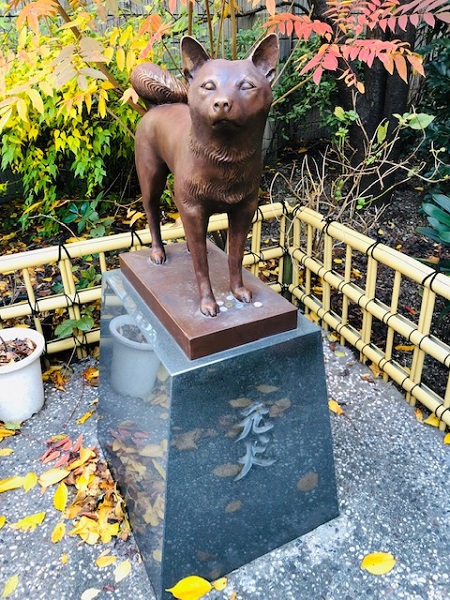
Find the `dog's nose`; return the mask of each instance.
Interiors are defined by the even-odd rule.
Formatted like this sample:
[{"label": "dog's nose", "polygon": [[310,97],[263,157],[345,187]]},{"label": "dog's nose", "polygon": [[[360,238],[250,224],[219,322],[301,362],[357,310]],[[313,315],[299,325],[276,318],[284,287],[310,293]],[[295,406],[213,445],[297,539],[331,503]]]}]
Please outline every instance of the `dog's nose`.
[{"label": "dog's nose", "polygon": [[217,111],[229,112],[231,110],[232,102],[228,99],[216,99],[214,103],[214,110]]}]

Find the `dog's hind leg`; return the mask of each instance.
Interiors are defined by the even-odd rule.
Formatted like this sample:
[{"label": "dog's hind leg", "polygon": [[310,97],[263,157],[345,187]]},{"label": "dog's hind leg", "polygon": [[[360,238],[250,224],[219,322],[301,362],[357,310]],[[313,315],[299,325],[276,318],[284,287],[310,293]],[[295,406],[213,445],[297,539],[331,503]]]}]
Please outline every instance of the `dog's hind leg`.
[{"label": "dog's hind leg", "polygon": [[141,162],[136,154],[136,166],[142,194],[142,201],[148,222],[152,239],[151,260],[157,264],[161,264],[165,261],[166,257],[161,235],[159,203],[166,184],[167,178],[169,171],[165,163],[156,164],[148,159],[148,157]]}]

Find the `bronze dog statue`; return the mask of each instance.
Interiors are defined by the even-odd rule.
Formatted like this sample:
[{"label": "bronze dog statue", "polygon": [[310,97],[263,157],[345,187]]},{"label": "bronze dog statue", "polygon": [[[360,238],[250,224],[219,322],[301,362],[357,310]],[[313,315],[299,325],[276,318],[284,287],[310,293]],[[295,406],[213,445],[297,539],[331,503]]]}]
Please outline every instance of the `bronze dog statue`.
[{"label": "bronze dog statue", "polygon": [[145,114],[136,129],[135,158],[144,206],[152,237],[151,259],[155,263],[164,263],[165,255],[160,229],[159,203],[169,172],[173,172],[175,201],[184,226],[188,247],[192,257],[200,295],[200,310],[204,315],[215,316],[219,309],[210,284],[206,245],[207,225],[211,214],[226,212],[229,220],[228,255],[230,287],[235,297],[242,302],[251,302],[251,291],[244,287],[242,277],[242,265],[245,243],[258,202],[258,192],[262,169],[262,143],[264,128],[272,100],[271,83],[274,77],[279,53],[278,37],[271,33],[261,41],[248,59],[232,61],[220,59],[212,60],[201,44],[187,35],[181,42],[183,71],[189,83],[188,90],[179,80],[152,63],[145,63],[135,68],[131,77],[133,87],[148,106],[157,105]]}]

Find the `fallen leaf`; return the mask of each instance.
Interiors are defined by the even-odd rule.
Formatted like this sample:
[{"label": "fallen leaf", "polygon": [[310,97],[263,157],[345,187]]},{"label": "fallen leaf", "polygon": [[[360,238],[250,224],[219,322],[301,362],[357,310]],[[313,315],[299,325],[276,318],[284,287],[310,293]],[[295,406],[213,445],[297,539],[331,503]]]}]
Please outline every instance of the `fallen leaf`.
[{"label": "fallen leaf", "polygon": [[0,529],[5,525],[6,521],[6,517],[4,515],[0,515]]},{"label": "fallen leaf", "polygon": [[84,415],[77,420],[76,419],[76,424],[84,424],[96,411],[96,409],[92,409],[84,414]]},{"label": "fallen leaf", "polygon": [[233,592],[232,597],[231,595],[230,600],[236,600],[237,597],[236,592]]},{"label": "fallen leaf", "polygon": [[128,576],[131,570],[131,564],[129,560],[125,560],[117,566],[114,572],[114,578],[116,583],[120,582],[122,580]]},{"label": "fallen leaf", "polygon": [[19,529],[25,531],[33,531],[36,527],[42,523],[46,515],[45,511],[27,516],[15,523],[10,524],[11,528],[15,529]]},{"label": "fallen leaf", "polygon": [[94,387],[98,385],[99,371],[99,369],[92,366],[90,366],[85,370],[83,374],[84,378],[88,384],[89,385]]},{"label": "fallen leaf", "polygon": [[39,476],[38,481],[41,486],[46,488],[59,482],[64,479],[70,474],[69,470],[53,468],[43,473]]},{"label": "fallen leaf", "polygon": [[236,500],[228,503],[225,508],[225,513],[232,513],[237,511],[241,509],[242,507],[242,501],[240,500]]},{"label": "fallen leaf", "polygon": [[65,483],[62,480],[55,492],[53,500],[54,507],[59,511],[64,512],[66,508],[68,497],[68,489]]},{"label": "fallen leaf", "polygon": [[375,382],[371,375],[369,373],[365,373],[360,375],[360,379],[369,383],[370,383],[374,384]]},{"label": "fallen leaf", "polygon": [[317,472],[311,471],[299,479],[297,483],[297,487],[299,491],[305,492],[309,492],[316,488],[318,484],[319,478]]},{"label": "fallen leaf", "polygon": [[252,400],[248,398],[242,397],[241,397],[229,401],[229,404],[234,408],[245,408],[251,404]]},{"label": "fallen leaf", "polygon": [[1,449],[0,450],[0,457],[6,457],[11,455],[14,451],[12,448],[3,448]]},{"label": "fallen leaf", "polygon": [[64,565],[68,563],[69,558],[68,554],[65,553],[61,555],[61,563]]},{"label": "fallen leaf", "polygon": [[383,372],[375,363],[372,363],[369,368],[375,378],[380,378],[378,377],[382,376]]},{"label": "fallen leaf", "polygon": [[59,522],[54,528],[52,533],[51,538],[52,543],[56,544],[57,543],[64,537],[66,530],[65,524],[63,522]]},{"label": "fallen leaf", "polygon": [[83,592],[81,596],[81,600],[94,600],[101,592],[101,590],[96,588],[89,588]]},{"label": "fallen leaf", "polygon": [[345,358],[346,357],[346,353],[342,351],[336,350],[335,352],[334,350],[334,355],[337,357],[341,358]]},{"label": "fallen leaf", "polygon": [[110,556],[100,556],[96,559],[95,563],[98,567],[103,568],[115,563],[117,561],[117,557],[116,556],[112,556],[108,555]]},{"label": "fallen leaf", "polygon": [[436,415],[432,414],[430,416],[423,421],[423,423],[434,427],[439,427],[440,423],[440,420]]},{"label": "fallen leaf", "polygon": [[213,474],[219,477],[232,477],[237,475],[241,470],[241,465],[231,464],[224,464],[217,467],[213,470]]},{"label": "fallen leaf", "polygon": [[165,590],[172,594],[176,598],[180,600],[197,600],[212,590],[212,585],[206,580],[198,576],[189,576],[181,580],[173,587]]},{"label": "fallen leaf", "polygon": [[26,493],[35,487],[38,481],[38,479],[37,474],[33,472],[29,472],[23,479],[23,488]]},{"label": "fallen leaf", "polygon": [[400,352],[413,352],[416,346],[414,345],[400,345],[402,344],[395,346],[395,349]]},{"label": "fallen leaf", "polygon": [[328,406],[330,410],[334,413],[338,415],[341,415],[345,412],[336,400],[332,399],[328,401]]},{"label": "fallen leaf", "polygon": [[415,411],[416,420],[420,422],[423,422],[423,413],[421,409],[420,408],[416,408]]},{"label": "fallen leaf", "polygon": [[22,487],[24,478],[20,476],[14,476],[6,479],[0,480],[0,493],[16,489]]},{"label": "fallen leaf", "polygon": [[224,590],[227,585],[227,579],[226,577],[222,577],[222,578],[216,580],[212,582],[212,585],[214,589],[220,591]]},{"label": "fallen leaf", "polygon": [[446,444],[450,444],[450,433],[447,433],[444,438],[443,443]]},{"label": "fallen leaf", "polygon": [[15,574],[7,580],[4,586],[3,592],[2,595],[3,598],[7,598],[9,596],[14,593],[18,586],[19,582],[19,575]]},{"label": "fallen leaf", "polygon": [[274,386],[263,384],[258,386],[257,387],[256,389],[260,392],[264,394],[268,394],[279,390],[279,388]]},{"label": "fallen leaf", "polygon": [[372,574],[378,575],[382,575],[386,574],[392,570],[396,564],[396,560],[393,555],[389,553],[380,552],[376,552],[366,556],[361,563],[360,567],[366,570]]}]

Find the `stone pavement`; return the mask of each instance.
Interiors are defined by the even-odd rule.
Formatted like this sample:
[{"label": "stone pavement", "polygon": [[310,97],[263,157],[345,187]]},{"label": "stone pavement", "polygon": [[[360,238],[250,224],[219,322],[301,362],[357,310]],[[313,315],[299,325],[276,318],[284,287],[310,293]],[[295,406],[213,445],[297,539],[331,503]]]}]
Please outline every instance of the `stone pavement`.
[{"label": "stone pavement", "polygon": [[[337,356],[323,337],[329,396],[343,405],[345,415],[331,414],[338,490],[341,514],[335,520],[231,573],[224,591],[214,591],[204,597],[208,600],[230,600],[235,592],[235,600],[350,600],[369,599],[450,600],[450,446],[443,444],[443,433],[416,420],[414,412],[394,386],[377,379],[372,382],[361,378],[369,370],[356,360],[350,348],[340,348]],[[7,523],[0,531],[0,595],[9,578],[17,574],[20,582],[11,597],[15,600],[79,600],[85,591],[92,588],[100,590],[99,599],[155,600],[133,539],[92,546],[82,543],[78,536],[67,535],[57,544],[51,542],[52,529],[60,520],[60,514],[53,506],[53,490],[42,492],[38,486],[26,493],[21,489],[0,493],[0,515],[6,515]],[[64,393],[47,384],[45,408],[21,426],[21,434],[0,443],[0,448],[13,448],[12,454],[0,458],[0,479],[33,472],[39,474],[48,468],[37,459],[46,449],[45,441],[52,435],[66,433],[74,440],[82,432],[85,445],[97,445],[95,415],[81,425],[75,421],[92,408],[91,403],[97,396],[97,389],[84,384],[82,374],[89,362],[74,364],[74,373]],[[375,576],[359,568],[365,555],[376,551],[390,552],[396,557],[396,565],[388,575]],[[43,523],[30,532],[13,529],[7,524],[42,511],[47,512]],[[101,569],[94,562],[106,547],[119,560],[113,565]],[[127,559],[132,563],[131,573],[119,583],[115,582],[114,569]],[[64,565],[61,556],[68,555]]]}]

